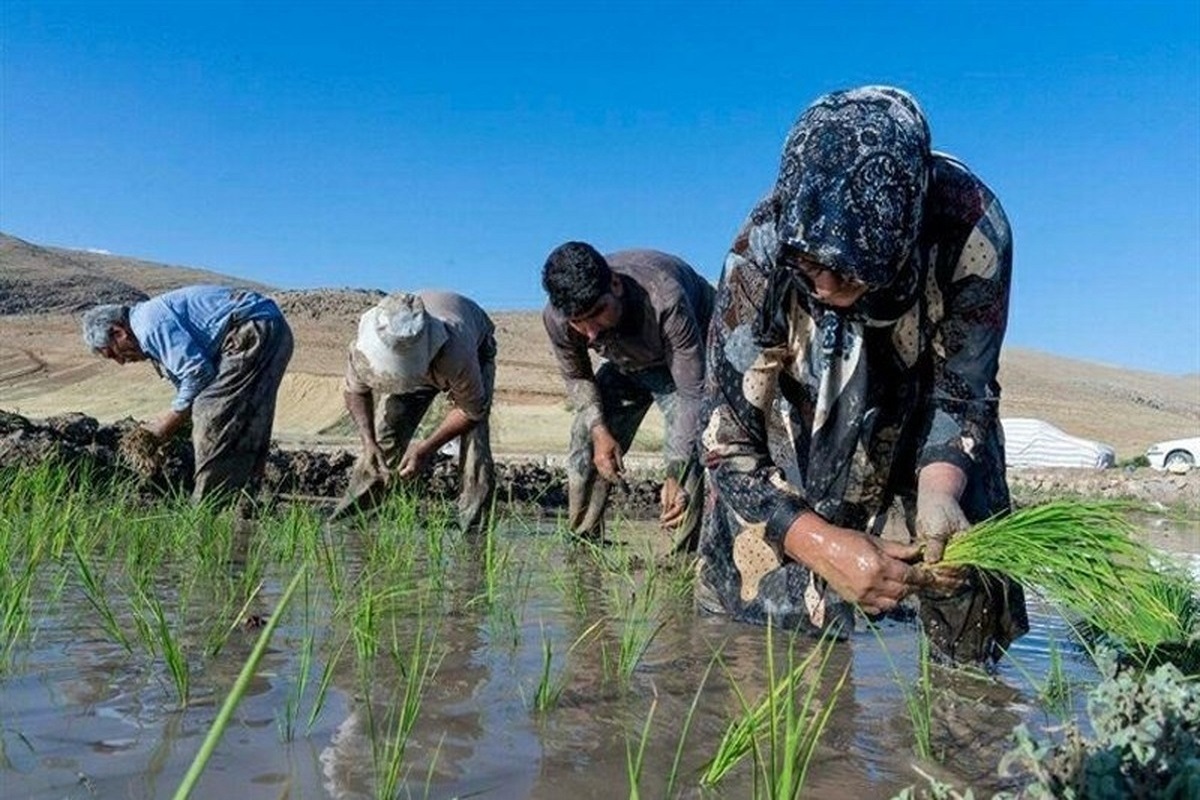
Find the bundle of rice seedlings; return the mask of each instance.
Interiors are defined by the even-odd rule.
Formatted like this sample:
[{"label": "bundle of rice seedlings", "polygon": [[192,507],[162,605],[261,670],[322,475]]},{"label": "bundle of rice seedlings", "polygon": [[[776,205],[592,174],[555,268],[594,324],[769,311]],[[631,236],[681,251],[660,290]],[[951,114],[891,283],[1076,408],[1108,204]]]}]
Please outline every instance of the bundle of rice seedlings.
[{"label": "bundle of rice seedlings", "polygon": [[1200,590],[1187,572],[1164,554],[1135,538],[1136,531],[1125,515],[1130,509],[1123,503],[1062,500],[1039,505],[984,521],[949,540],[941,564],[948,567],[970,566],[1006,574],[1133,653],[1145,655],[1162,646],[1184,644],[1194,639],[1198,621],[1196,611]]},{"label": "bundle of rice seedlings", "polygon": [[118,448],[119,455],[124,463],[133,471],[142,478],[151,478],[162,465],[163,459],[160,441],[151,432],[139,426],[130,430],[121,437]]}]

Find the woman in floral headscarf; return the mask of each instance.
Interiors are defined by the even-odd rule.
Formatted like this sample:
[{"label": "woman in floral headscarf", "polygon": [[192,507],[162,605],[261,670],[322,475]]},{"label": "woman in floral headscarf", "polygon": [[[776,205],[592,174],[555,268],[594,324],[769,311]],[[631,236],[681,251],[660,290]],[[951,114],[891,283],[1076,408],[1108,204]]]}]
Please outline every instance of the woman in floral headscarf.
[{"label": "woman in floral headscarf", "polygon": [[912,96],[892,87],[865,87],[824,95],[803,112],[787,137],[776,187],[753,209],[727,256],[709,336],[709,403],[702,443],[711,486],[700,547],[701,565],[697,596],[702,606],[746,621],[822,629],[852,621],[854,605],[871,614],[889,611],[908,595],[917,592],[926,629],[944,656],[986,662],[1026,629],[1023,595],[1016,584],[973,572],[937,582],[914,561],[937,562],[949,536],[1010,506],[998,414],[997,362],[1006,323],[1011,260],[1010,227],[998,200],[961,162],[931,150],[927,122]]}]

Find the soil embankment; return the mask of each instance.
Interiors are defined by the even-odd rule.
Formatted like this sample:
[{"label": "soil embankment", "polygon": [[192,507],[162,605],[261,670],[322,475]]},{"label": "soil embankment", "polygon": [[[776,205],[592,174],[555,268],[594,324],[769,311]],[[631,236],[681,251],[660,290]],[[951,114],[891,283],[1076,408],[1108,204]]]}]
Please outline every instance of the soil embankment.
[{"label": "soil embankment", "polygon": [[[140,475],[120,456],[120,437],[138,424],[132,418],[107,425],[78,412],[38,421],[0,410],[0,467],[37,465],[53,458],[68,464],[87,465],[100,476],[122,476],[139,481],[147,493],[178,489],[190,491],[192,464],[190,443],[178,437],[164,449],[162,464],[152,475]],[[1195,510],[1200,509],[1200,469],[1181,476],[1143,468],[1096,470],[1070,469],[1013,470],[1008,477],[1019,502],[1066,496],[1125,499]],[[345,491],[355,454],[342,449],[329,452],[272,447],[263,487],[269,492],[314,501],[332,501]],[[566,507],[566,471],[543,460],[527,458],[497,462],[498,500],[547,511]],[[654,476],[633,474],[627,489],[614,491],[613,506],[633,517],[657,512],[659,484]],[[448,460],[438,463],[423,484],[423,492],[432,497],[451,498],[458,492],[454,464]]]},{"label": "soil embankment", "polygon": [[[138,482],[145,493],[191,490],[192,456],[190,443],[178,436],[164,448],[160,466],[150,474],[140,474],[120,455],[121,436],[138,425],[132,418],[105,425],[86,415],[75,413],[37,420],[0,410],[0,467],[34,467],[54,458],[69,465],[88,466],[98,478],[121,477]],[[345,491],[355,455],[345,450],[326,452],[281,449],[273,445],[268,461],[264,489],[269,493],[319,502],[336,500]],[[497,500],[548,511],[566,507],[565,469],[534,460],[497,462]],[[633,477],[627,489],[614,492],[614,502],[627,513],[641,515],[657,508],[659,484],[651,477]],[[457,495],[457,479],[453,462],[446,460],[437,463],[422,485],[423,494],[438,498],[451,498]]]}]

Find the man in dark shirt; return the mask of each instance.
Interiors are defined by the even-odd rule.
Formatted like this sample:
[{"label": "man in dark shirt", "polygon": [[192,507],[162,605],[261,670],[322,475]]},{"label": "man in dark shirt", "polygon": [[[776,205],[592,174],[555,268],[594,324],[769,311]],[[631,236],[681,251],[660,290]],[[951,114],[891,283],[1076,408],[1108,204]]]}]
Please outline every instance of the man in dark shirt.
[{"label": "man in dark shirt", "polygon": [[[602,538],[604,512],[611,484],[622,481],[622,454],[627,451],[652,401],[664,414],[667,427],[664,455],[666,472],[661,497],[661,525],[672,531],[675,550],[695,549],[703,497],[697,450],[705,366],[705,341],[714,301],[714,288],[681,259],[654,250],[631,250],[602,255],[587,243],[569,242],[553,250],[543,268],[543,285],[549,298],[542,317],[576,414],[572,429],[568,461],[569,521],[573,533],[591,538]],[[588,349],[603,357],[604,363],[594,371]]]}]

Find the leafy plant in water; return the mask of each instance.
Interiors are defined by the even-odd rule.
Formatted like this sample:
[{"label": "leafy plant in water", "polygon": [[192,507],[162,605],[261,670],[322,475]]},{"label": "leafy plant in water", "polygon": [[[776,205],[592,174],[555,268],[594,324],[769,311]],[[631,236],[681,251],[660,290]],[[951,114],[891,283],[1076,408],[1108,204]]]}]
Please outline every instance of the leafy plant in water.
[{"label": "leafy plant in water", "polygon": [[699,706],[702,695],[714,667],[720,660],[720,650],[718,649],[708,663],[705,670],[700,679],[679,733],[679,737],[664,793],[664,797],[673,797],[685,746],[694,716]]},{"label": "leafy plant in water", "polygon": [[1087,706],[1092,738],[1072,722],[1058,741],[1037,739],[1024,724],[1014,731],[1016,746],[1001,762],[1001,773],[1029,781],[1018,795],[1001,794],[1000,798],[1092,798],[1141,797],[1188,798],[1200,796],[1200,681],[1186,677],[1173,665],[1165,664],[1145,673],[1130,669],[1118,669],[1116,657],[1110,651],[1098,660],[1106,677],[1090,694]]},{"label": "leafy plant in water", "polygon": [[534,694],[533,703],[534,709],[539,712],[545,712],[557,706],[558,702],[565,687],[567,674],[564,668],[556,677],[552,670],[553,652],[551,639],[547,636],[544,624],[539,627],[541,631],[543,660],[538,686]]},{"label": "leafy plant in water", "polygon": [[1045,708],[1053,714],[1060,716],[1065,716],[1073,711],[1072,696],[1073,684],[1066,672],[1061,648],[1053,640],[1050,642],[1048,671],[1044,682],[1039,691],[1039,698]]},{"label": "leafy plant in water", "polygon": [[918,636],[918,674],[916,684],[913,688],[904,687],[904,698],[914,732],[915,750],[918,756],[924,759],[929,759],[933,756],[932,745],[932,715],[933,693],[931,674],[930,643],[924,634]]},{"label": "leafy plant in water", "polygon": [[37,559],[35,555],[31,555],[23,561],[17,560],[0,568],[0,638],[3,643],[0,653],[0,672],[6,671],[11,663],[12,655],[29,626],[31,613],[30,606],[30,597],[36,572]]},{"label": "leafy plant in water", "polygon": [[313,702],[307,721],[307,730],[311,731],[324,706],[327,696],[338,666],[351,638],[351,634],[347,634],[334,654],[327,659],[322,671],[321,677],[318,683]]},{"label": "leafy plant in water", "polygon": [[601,655],[605,673],[614,677],[621,688],[628,688],[634,673],[653,642],[666,623],[661,617],[656,595],[656,584],[651,579],[624,592],[619,586],[614,592],[614,602],[617,612],[611,619],[618,627],[615,656],[610,656],[607,643],[601,639]]},{"label": "leafy plant in water", "polygon": [[101,626],[109,636],[129,653],[132,653],[132,644],[117,620],[109,602],[105,586],[97,579],[81,549],[78,539],[72,543],[72,550],[76,566],[76,571],[86,599],[99,616]]},{"label": "leafy plant in water", "polygon": [[295,676],[285,699],[280,726],[281,738],[286,742],[293,741],[295,733],[295,725],[308,684],[314,658],[315,642],[315,634],[312,617],[312,598],[307,571],[303,580],[303,594],[302,635]]},{"label": "leafy plant in water", "polygon": [[914,685],[910,685],[897,667],[878,628],[872,624],[872,630],[881,648],[894,679],[902,694],[913,732],[914,740],[914,751],[919,758],[932,759],[932,721],[933,689],[931,677],[931,656],[929,639],[922,633],[918,635],[917,677]]}]

